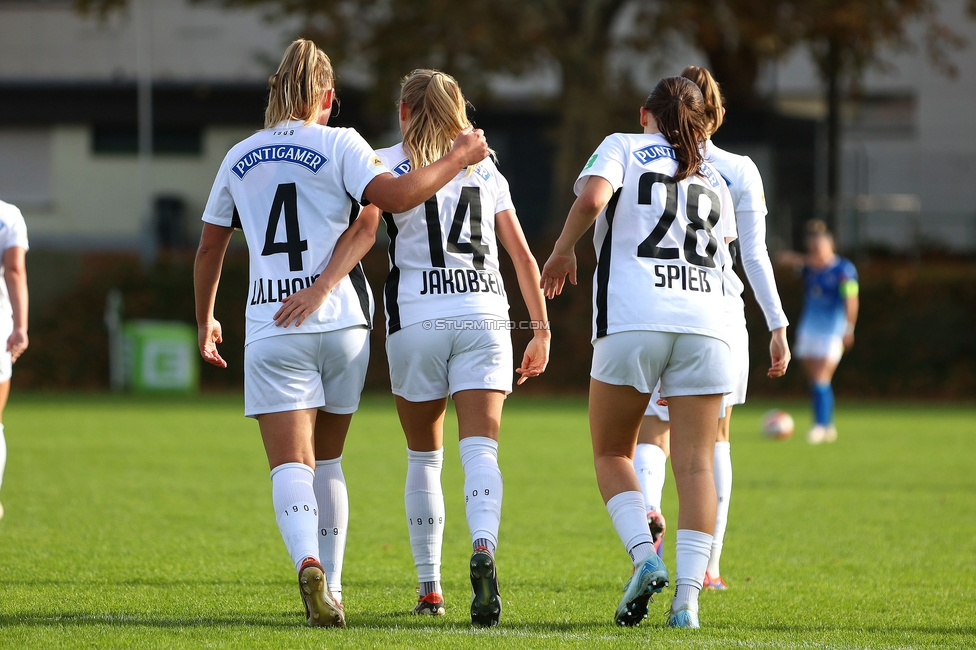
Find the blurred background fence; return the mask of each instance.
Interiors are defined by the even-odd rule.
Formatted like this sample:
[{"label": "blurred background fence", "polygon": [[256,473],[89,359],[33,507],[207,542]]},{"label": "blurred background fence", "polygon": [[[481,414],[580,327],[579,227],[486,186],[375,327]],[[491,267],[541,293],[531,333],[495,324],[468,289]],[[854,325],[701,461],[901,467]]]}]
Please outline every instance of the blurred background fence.
[{"label": "blurred background fence", "polygon": [[[976,262],[970,259],[875,257],[860,263],[862,308],[855,346],[839,369],[834,383],[843,395],[907,399],[971,399],[976,393],[974,318],[976,311]],[[193,321],[192,260],[190,252],[163,256],[147,270],[136,255],[98,254],[79,256],[60,254],[40,254],[33,260],[32,293],[38,297],[31,326],[31,353],[17,363],[17,387],[33,389],[107,389],[109,384],[108,338],[103,319],[106,295],[111,288],[121,289],[127,318],[154,318]],[[590,359],[591,275],[594,263],[591,245],[580,246],[580,283],[549,304],[553,326],[552,357],[547,373],[518,389],[535,392],[586,391]],[[229,254],[222,276],[216,313],[223,326],[224,342],[220,350],[230,366],[225,370],[204,365],[200,379],[205,390],[241,390],[243,383],[244,306],[248,288],[246,253],[239,246]],[[784,380],[767,380],[768,338],[761,313],[753,300],[746,298],[751,340],[750,395],[803,394],[807,389],[797,361]],[[383,391],[389,389],[380,301],[373,335],[367,390]],[[796,323],[801,305],[801,284],[791,271],[777,276],[788,317]],[[387,272],[386,249],[378,244],[363,261],[367,276],[378,298]],[[504,270],[514,321],[527,318],[511,265],[505,262]],[[513,331],[517,357],[527,343],[528,331]],[[548,242],[533,246],[538,257],[544,260],[551,248]],[[44,273],[38,269],[59,269],[58,273]]]}]

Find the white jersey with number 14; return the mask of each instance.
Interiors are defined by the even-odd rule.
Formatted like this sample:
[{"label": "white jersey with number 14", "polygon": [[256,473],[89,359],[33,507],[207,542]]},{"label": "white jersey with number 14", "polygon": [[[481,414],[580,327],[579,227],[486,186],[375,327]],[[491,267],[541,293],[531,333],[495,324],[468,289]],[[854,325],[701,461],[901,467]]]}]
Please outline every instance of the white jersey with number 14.
[{"label": "white jersey with number 14", "polygon": [[[507,182],[489,158],[469,172],[463,171],[423,204],[404,213],[384,215],[389,236],[390,273],[384,291],[388,335],[421,321],[470,315],[491,316],[507,322],[509,305],[499,269],[498,244],[495,234],[495,214],[514,209]],[[401,143],[390,148],[378,150],[377,154],[396,176],[410,172],[410,163]]]}]

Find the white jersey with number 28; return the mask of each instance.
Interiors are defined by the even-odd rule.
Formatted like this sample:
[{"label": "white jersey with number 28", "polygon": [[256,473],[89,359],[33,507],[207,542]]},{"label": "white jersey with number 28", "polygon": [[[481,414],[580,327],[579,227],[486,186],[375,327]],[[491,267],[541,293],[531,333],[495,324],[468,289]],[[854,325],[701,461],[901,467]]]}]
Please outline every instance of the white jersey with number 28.
[{"label": "white jersey with number 28", "polygon": [[222,162],[203,216],[205,222],[230,228],[238,215],[249,249],[250,286],[246,305],[247,342],[282,334],[330,331],[358,325],[371,326],[373,299],[360,265],[337,285],[323,305],[299,326],[277,327],[272,319],[285,297],[311,285],[329,263],[338,239],[359,214],[363,192],[372,179],[388,170],[365,140],[354,130],[288,121],[256,133],[233,147]]},{"label": "white jersey with number 28", "polygon": [[[390,273],[384,291],[388,335],[420,321],[469,315],[492,316],[507,321],[509,305],[499,269],[498,244],[495,234],[495,214],[514,209],[507,182],[489,158],[469,172],[463,171],[422,205],[401,214],[384,214],[389,236]],[[377,151],[377,156],[397,175],[410,172],[410,162],[401,144]]]},{"label": "white jersey with number 28", "polygon": [[594,277],[594,317],[593,340],[621,331],[644,330],[700,334],[727,340],[725,289],[723,285],[723,268],[730,260],[725,238],[734,239],[736,235],[732,200],[725,182],[708,163],[703,164],[699,173],[677,183],[672,176],[678,167],[673,148],[661,134],[612,134],[605,139],[587,163],[573,189],[580,194],[589,176],[600,176],[610,183],[615,193],[595,224],[594,243],[598,262]]}]

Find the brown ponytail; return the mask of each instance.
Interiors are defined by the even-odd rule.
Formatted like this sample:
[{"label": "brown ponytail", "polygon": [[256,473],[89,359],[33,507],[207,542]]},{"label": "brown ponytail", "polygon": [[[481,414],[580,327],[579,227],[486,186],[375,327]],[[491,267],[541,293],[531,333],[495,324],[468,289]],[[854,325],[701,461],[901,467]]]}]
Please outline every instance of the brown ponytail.
[{"label": "brown ponytail", "polygon": [[704,160],[702,152],[702,148],[708,137],[703,99],[701,91],[693,82],[683,77],[669,77],[661,80],[655,87],[644,103],[644,108],[653,115],[662,134],[674,149],[678,162],[678,167],[674,177],[679,182],[697,173]]},{"label": "brown ponytail", "polygon": [[724,118],[724,99],[718,83],[707,69],[697,66],[689,65],[681,72],[681,76],[690,80],[698,86],[702,94],[706,119],[706,125],[709,136],[715,133],[722,125]]}]

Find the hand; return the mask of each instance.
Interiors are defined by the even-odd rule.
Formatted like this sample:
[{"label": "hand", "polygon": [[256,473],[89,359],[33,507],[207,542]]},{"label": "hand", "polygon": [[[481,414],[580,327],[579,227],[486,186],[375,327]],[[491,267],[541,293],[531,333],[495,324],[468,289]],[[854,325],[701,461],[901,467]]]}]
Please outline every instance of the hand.
[{"label": "hand", "polygon": [[307,317],[320,308],[332,290],[319,283],[314,283],[308,287],[288,296],[282,300],[282,305],[274,316],[275,324],[282,327],[288,327],[293,321],[296,327],[301,325]]},{"label": "hand", "polygon": [[454,141],[452,148],[451,153],[457,152],[461,157],[461,161],[465,167],[478,164],[489,156],[489,148],[483,130],[468,126],[460,131]]},{"label": "hand", "polygon": [[538,376],[544,372],[547,366],[549,358],[550,338],[547,331],[545,335],[534,336],[527,346],[520,367],[515,370],[522,375],[517,382],[517,386],[523,384],[528,378]]},{"label": "hand", "polygon": [[767,376],[771,378],[776,378],[784,376],[787,370],[791,357],[791,353],[787,342],[786,333],[786,327],[775,329],[771,334],[770,349],[771,366],[767,372]]},{"label": "hand", "polygon": [[567,253],[560,253],[554,250],[544,267],[541,276],[540,286],[547,298],[552,299],[557,295],[561,294],[567,275],[571,284],[577,285],[577,260],[573,250]]},{"label": "hand", "polygon": [[216,348],[217,344],[222,342],[221,324],[215,320],[210,320],[198,327],[198,344],[201,355],[204,360],[211,364],[221,368],[226,368],[228,363],[220,356]]},{"label": "hand", "polygon": [[850,331],[844,334],[843,343],[845,352],[849,351],[853,347],[854,343],[854,331]]},{"label": "hand", "polygon": [[8,339],[7,344],[7,350],[11,355],[11,361],[16,362],[19,357],[28,347],[28,337],[25,330],[15,330]]}]

